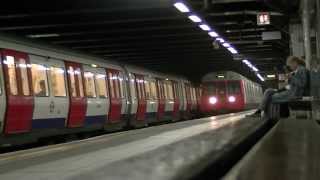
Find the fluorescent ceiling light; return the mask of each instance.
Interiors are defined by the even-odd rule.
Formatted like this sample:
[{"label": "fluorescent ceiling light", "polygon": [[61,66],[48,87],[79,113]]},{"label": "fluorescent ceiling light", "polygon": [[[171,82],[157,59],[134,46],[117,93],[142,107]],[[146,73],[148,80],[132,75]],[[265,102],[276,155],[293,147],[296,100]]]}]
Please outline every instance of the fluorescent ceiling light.
[{"label": "fluorescent ceiling light", "polygon": [[27,37],[32,38],[38,38],[53,37],[57,37],[61,35],[57,34],[51,33],[53,34],[33,34],[27,35]]},{"label": "fluorescent ceiling light", "polygon": [[218,75],[218,78],[224,78],[226,76],[222,75]]},{"label": "fluorescent ceiling light", "polygon": [[245,59],[241,61],[244,63],[247,64],[249,63],[249,61]]},{"label": "fluorescent ceiling light", "polygon": [[219,38],[215,39],[221,43],[224,43],[225,41],[225,40],[221,38]]},{"label": "fluorescent ceiling light", "polygon": [[268,73],[267,78],[275,78],[277,76],[274,74],[269,74]]},{"label": "fluorescent ceiling light", "polygon": [[183,3],[182,2],[178,2],[173,5],[179,10],[179,11],[184,13],[189,12],[190,12],[189,8]]},{"label": "fluorescent ceiling light", "polygon": [[212,31],[208,33],[211,37],[218,37],[219,36],[216,32]]},{"label": "fluorescent ceiling light", "polygon": [[204,24],[199,25],[200,28],[205,31],[210,31],[211,29],[208,25]]},{"label": "fluorescent ceiling light", "polygon": [[252,67],[251,67],[253,71],[258,72],[259,71],[256,67],[252,65]]},{"label": "fluorescent ceiling light", "polygon": [[261,81],[265,81],[265,79],[258,73],[257,72],[257,76]]},{"label": "fluorescent ceiling light", "polygon": [[229,43],[223,43],[222,45],[227,48],[231,46],[230,45]]},{"label": "fluorescent ceiling light", "polygon": [[193,22],[198,23],[202,21],[198,16],[194,15],[190,15],[188,18],[193,21]]},{"label": "fluorescent ceiling light", "polygon": [[234,47],[229,47],[228,50],[233,54],[238,54],[238,51],[233,48]]}]

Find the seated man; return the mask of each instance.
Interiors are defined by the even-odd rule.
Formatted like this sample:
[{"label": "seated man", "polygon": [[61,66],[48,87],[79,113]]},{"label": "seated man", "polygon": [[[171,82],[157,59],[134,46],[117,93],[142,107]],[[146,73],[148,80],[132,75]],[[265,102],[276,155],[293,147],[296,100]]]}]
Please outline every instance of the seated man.
[{"label": "seated man", "polygon": [[288,84],[285,88],[285,89],[278,90],[274,89],[267,89],[264,94],[264,96],[260,105],[257,111],[251,116],[256,117],[260,117],[261,112],[265,111],[268,104],[271,103],[283,103],[287,102],[292,99],[303,96],[303,94],[306,88],[307,84],[308,72],[306,68],[305,67],[305,62],[299,58],[294,56],[290,56],[287,60],[287,66],[289,66],[292,71],[292,72],[287,74],[287,78]]}]

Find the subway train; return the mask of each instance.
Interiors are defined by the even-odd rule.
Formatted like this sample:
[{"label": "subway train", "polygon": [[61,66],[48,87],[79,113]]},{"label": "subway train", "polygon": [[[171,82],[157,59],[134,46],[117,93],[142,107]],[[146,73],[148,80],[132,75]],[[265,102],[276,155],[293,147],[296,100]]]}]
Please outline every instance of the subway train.
[{"label": "subway train", "polygon": [[242,110],[255,108],[261,100],[263,94],[262,87],[258,84],[235,72],[229,71],[223,71],[219,72],[214,72],[206,74],[202,79],[202,95],[200,105],[200,112],[207,114],[212,114],[224,112],[231,112],[242,111]]},{"label": "subway train", "polygon": [[194,117],[200,105],[201,89],[192,85],[186,78],[155,72],[145,69],[75,52],[56,47],[40,44],[23,39],[0,37],[0,51],[1,55],[0,72],[0,146],[8,146],[34,142],[49,137],[78,134],[87,132],[120,130],[128,126],[136,128],[147,126],[152,123],[190,119]]}]

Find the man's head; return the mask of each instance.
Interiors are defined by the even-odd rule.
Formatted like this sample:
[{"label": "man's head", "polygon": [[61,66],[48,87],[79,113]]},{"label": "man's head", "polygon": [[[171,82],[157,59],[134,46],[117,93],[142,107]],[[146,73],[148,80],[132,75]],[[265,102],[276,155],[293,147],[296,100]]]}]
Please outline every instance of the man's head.
[{"label": "man's head", "polygon": [[301,59],[295,56],[289,56],[287,59],[287,66],[289,66],[292,71],[295,71],[298,67],[299,66],[305,66],[305,62]]},{"label": "man's head", "polygon": [[46,84],[44,80],[41,80],[39,84],[40,86],[41,91],[42,90],[46,90]]}]

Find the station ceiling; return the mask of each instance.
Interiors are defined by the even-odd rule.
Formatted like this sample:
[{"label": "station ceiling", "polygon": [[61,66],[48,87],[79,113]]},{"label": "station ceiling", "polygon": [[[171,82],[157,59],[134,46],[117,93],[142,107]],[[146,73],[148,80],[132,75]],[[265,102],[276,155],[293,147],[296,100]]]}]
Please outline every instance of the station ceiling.
[{"label": "station ceiling", "polygon": [[[0,32],[12,34],[42,41],[56,45],[62,46],[122,62],[138,65],[155,70],[185,75],[191,79],[197,81],[207,72],[219,70],[235,70],[256,80],[256,76],[240,61],[235,61],[229,51],[222,47],[217,49],[212,46],[213,39],[206,32],[201,30],[196,24],[189,20],[187,15],[176,10],[173,5],[175,1],[171,0],[78,0],[52,1],[17,1],[13,0],[1,8],[0,15]],[[186,0],[185,2],[195,13],[204,18],[209,25],[226,40],[235,46],[238,51],[261,71],[262,75],[275,72],[283,65],[285,58],[289,53],[289,44],[288,21],[290,16],[295,13],[298,5],[298,0],[205,0]],[[263,26],[257,26],[256,19],[256,13],[263,11],[271,12],[271,25]],[[282,36],[280,40],[263,41],[261,35],[265,31],[280,31]]]}]

